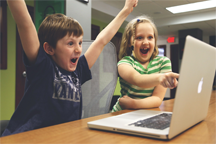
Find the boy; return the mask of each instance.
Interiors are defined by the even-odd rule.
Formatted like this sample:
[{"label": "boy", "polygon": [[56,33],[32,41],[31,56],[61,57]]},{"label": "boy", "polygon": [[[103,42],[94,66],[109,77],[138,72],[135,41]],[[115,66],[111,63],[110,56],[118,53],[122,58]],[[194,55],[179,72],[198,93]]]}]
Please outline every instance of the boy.
[{"label": "boy", "polygon": [[3,136],[17,133],[35,129],[57,124],[76,120],[81,118],[82,104],[81,84],[92,78],[91,75],[90,69],[96,61],[104,47],[111,39],[115,34],[123,22],[137,4],[137,0],[126,0],[124,7],[114,19],[98,36],[83,56],[80,57],[82,50],[83,31],[79,23],[73,19],[61,14],[56,14],[46,17],[39,28],[38,35],[26,7],[24,0],[8,0],[8,4],[16,23],[23,47],[24,53],[24,63],[26,67],[26,71],[27,75],[24,96],[22,100],[13,115],[6,130],[4,131]]}]

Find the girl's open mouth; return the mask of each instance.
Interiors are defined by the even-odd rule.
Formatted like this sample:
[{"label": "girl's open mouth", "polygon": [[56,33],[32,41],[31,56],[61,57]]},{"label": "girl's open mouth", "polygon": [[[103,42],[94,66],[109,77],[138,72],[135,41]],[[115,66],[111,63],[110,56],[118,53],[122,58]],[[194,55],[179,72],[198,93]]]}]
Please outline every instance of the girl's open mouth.
[{"label": "girl's open mouth", "polygon": [[148,48],[143,48],[145,49],[140,49],[140,52],[143,54],[147,54],[149,50]]}]

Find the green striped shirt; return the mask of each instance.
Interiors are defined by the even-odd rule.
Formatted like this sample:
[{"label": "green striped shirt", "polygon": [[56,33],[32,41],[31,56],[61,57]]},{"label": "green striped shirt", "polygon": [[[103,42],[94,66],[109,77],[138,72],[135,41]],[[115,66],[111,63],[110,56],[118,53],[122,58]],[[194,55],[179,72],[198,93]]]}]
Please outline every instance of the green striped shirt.
[{"label": "green striped shirt", "polygon": [[[120,60],[117,65],[123,64],[127,64],[130,65],[137,71],[141,74],[151,74],[164,73],[172,71],[171,66],[171,62],[169,58],[165,57],[157,56],[152,61],[151,59],[146,69],[132,56],[126,56]],[[142,88],[135,85],[133,85],[125,81],[123,78],[119,77],[120,84],[121,88],[121,93],[120,97],[124,96],[125,95],[129,96],[132,98],[145,98],[151,96],[154,90],[154,87],[148,88]],[[112,112],[118,111],[123,109],[120,106],[118,101],[117,101],[113,108]]]}]

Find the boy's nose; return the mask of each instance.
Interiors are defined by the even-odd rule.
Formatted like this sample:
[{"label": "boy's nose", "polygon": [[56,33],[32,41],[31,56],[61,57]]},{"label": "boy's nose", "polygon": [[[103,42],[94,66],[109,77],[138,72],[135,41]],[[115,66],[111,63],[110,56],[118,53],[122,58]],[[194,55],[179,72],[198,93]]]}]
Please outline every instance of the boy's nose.
[{"label": "boy's nose", "polygon": [[82,46],[78,45],[77,47],[76,45],[75,52],[80,53],[82,52]]}]

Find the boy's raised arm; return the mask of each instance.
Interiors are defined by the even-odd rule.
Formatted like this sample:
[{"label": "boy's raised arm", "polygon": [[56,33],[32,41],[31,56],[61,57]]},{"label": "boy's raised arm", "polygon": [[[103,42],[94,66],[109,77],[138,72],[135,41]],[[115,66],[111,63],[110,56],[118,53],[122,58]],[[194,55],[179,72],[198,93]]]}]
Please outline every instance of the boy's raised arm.
[{"label": "boy's raised arm", "polygon": [[25,53],[27,56],[30,63],[34,63],[36,59],[38,52],[40,44],[35,26],[31,18],[24,0],[7,0],[8,5],[15,21],[17,25],[18,30],[23,48]]},{"label": "boy's raised arm", "polygon": [[109,23],[105,29],[103,29],[97,37],[96,39],[89,48],[86,52],[85,55],[86,58],[89,66],[89,68],[91,68],[99,56],[103,49],[106,44],[111,40],[118,30],[126,18],[133,10],[133,8],[137,6],[138,0],[125,0],[125,4],[123,8],[113,20]]}]

